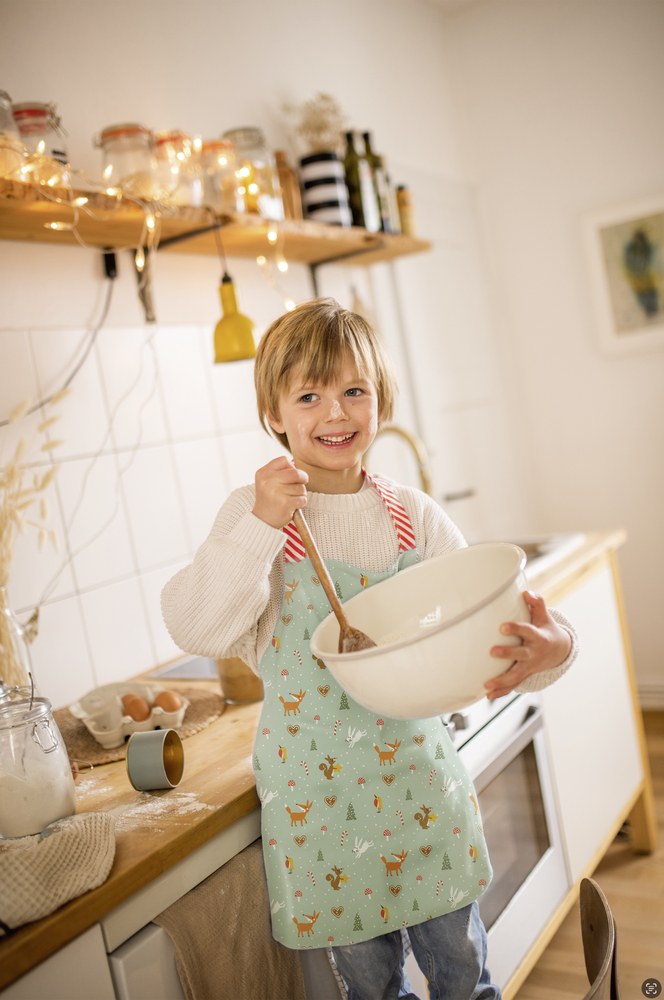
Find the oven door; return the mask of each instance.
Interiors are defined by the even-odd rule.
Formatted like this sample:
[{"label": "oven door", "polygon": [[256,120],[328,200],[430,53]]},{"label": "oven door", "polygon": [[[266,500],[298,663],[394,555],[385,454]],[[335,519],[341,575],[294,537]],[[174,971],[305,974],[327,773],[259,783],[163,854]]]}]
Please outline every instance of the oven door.
[{"label": "oven door", "polygon": [[503,987],[537,938],[567,891],[569,883],[556,813],[554,794],[548,768],[541,710],[535,695],[523,695],[512,702],[460,749],[459,753],[475,785],[481,810],[483,826],[494,874],[489,888],[479,901],[480,912],[488,934],[488,965],[494,982]]}]

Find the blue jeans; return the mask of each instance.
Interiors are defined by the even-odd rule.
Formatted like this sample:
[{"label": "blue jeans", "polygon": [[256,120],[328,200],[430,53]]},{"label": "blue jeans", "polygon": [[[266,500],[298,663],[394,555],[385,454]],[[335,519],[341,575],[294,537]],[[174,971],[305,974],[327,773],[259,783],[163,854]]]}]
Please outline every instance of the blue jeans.
[{"label": "blue jeans", "polygon": [[[489,971],[486,967],[486,933],[479,914],[478,903],[470,905],[407,928],[416,961],[428,981],[430,1000],[501,1000],[501,989],[491,983]],[[365,942],[333,948],[335,963],[348,988],[348,1000],[419,1000],[412,991],[405,971],[401,933],[397,930]]]}]

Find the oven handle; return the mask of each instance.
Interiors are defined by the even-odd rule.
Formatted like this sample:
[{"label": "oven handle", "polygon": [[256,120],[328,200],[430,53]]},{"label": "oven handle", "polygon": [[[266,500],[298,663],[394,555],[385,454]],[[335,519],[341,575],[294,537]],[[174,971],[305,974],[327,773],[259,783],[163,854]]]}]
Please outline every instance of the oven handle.
[{"label": "oven handle", "polygon": [[540,708],[533,706],[525,722],[517,731],[508,746],[488,761],[474,781],[475,788],[478,794],[482,792],[523,750],[532,740],[535,733],[543,727],[543,716]]}]

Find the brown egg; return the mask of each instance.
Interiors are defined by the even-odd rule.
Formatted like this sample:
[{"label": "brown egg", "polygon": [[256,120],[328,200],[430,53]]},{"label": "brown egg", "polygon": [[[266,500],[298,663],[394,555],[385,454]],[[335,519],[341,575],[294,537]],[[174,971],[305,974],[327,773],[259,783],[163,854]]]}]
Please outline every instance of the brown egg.
[{"label": "brown egg", "polygon": [[172,713],[178,711],[182,706],[182,700],[178,694],[172,691],[161,691],[154,700],[154,706],[162,708],[164,712]]},{"label": "brown egg", "polygon": [[129,692],[121,697],[121,701],[125,709],[129,702],[133,700],[138,697],[135,693]]},{"label": "brown egg", "polygon": [[140,722],[144,721],[149,717],[151,710],[150,706],[146,700],[135,696],[125,707],[126,713],[135,721]]}]

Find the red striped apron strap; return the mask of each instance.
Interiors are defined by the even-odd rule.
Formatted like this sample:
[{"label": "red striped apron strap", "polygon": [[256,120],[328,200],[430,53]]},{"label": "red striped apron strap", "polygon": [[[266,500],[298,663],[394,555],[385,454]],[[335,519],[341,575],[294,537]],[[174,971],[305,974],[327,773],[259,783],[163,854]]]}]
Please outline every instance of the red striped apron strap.
[{"label": "red striped apron strap", "polygon": [[[391,516],[399,541],[399,552],[405,552],[416,548],[416,539],[407,512],[394,493],[386,484],[372,477],[363,467],[361,472],[376,490],[385,504]],[[286,563],[297,563],[303,560],[306,555],[305,549],[295,523],[292,521],[282,529],[287,538],[284,550],[284,558]]]}]

